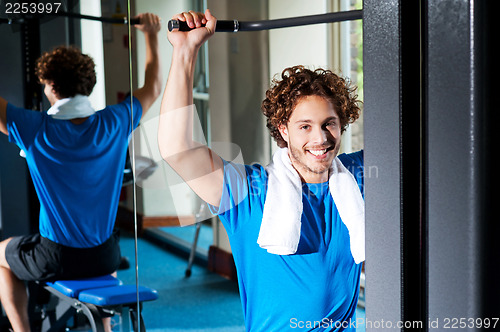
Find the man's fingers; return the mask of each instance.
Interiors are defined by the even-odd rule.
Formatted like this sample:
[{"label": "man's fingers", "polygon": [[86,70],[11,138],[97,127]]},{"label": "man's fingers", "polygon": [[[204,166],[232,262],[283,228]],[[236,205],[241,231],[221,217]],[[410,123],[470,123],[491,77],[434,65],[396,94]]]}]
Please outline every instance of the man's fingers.
[{"label": "man's fingers", "polygon": [[209,9],[206,9],[205,12],[205,17],[207,20],[211,20],[216,19],[211,13]]},{"label": "man's fingers", "polygon": [[191,10],[188,12],[192,15],[194,23],[196,28],[198,28],[202,26],[202,19],[203,17],[201,13],[199,13],[195,12]]},{"label": "man's fingers", "polygon": [[137,14],[136,18],[139,19],[139,23],[135,25],[135,27],[144,32],[150,32],[159,31],[161,28],[161,19],[158,15],[151,13],[142,13],[138,15]]},{"label": "man's fingers", "polygon": [[196,28],[195,17],[196,16],[192,14],[194,13],[189,12],[186,12],[182,13],[184,16],[185,20],[184,20],[190,28]]},{"label": "man's fingers", "polygon": [[161,18],[157,15],[153,14],[149,14],[148,17],[148,18],[151,23],[152,24],[156,25],[160,23],[161,23]]},{"label": "man's fingers", "polygon": [[206,24],[208,20],[205,17],[202,13],[195,12],[191,10],[191,11],[187,12],[183,12],[175,15],[171,18],[174,20],[177,20],[185,22],[191,29],[202,27],[202,25]]},{"label": "man's fingers", "polygon": [[206,9],[205,13],[205,17],[207,21],[206,26],[207,29],[212,33],[214,33],[215,32],[217,19],[211,13],[209,9]]},{"label": "man's fingers", "polygon": [[172,17],[173,20],[177,20],[185,22],[189,28],[193,29],[198,28],[205,26],[211,34],[215,31],[216,19],[208,10],[204,13],[196,12],[192,11],[184,12],[177,14]]},{"label": "man's fingers", "polygon": [[172,18],[172,20],[176,20],[185,21],[185,17],[184,17],[183,13],[181,13],[174,15]]}]

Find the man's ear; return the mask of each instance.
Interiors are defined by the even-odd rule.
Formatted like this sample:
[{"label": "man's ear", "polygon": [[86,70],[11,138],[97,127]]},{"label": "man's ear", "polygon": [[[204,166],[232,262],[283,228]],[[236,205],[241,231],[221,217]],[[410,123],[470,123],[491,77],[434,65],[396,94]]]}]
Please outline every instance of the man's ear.
[{"label": "man's ear", "polygon": [[283,139],[288,144],[289,137],[288,134],[288,129],[286,125],[284,124],[280,124],[278,127],[278,129]]},{"label": "man's ear", "polygon": [[51,87],[51,92],[53,93],[56,98],[61,99],[58,94],[56,90],[54,88],[54,84],[52,81],[50,84],[49,82],[50,89]]}]

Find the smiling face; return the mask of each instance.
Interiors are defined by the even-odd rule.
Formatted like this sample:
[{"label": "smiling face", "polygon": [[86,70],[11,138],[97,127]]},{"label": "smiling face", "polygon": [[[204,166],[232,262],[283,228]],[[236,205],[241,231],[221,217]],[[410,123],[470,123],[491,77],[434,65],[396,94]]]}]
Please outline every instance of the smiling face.
[{"label": "smiling face", "polygon": [[289,154],[292,164],[303,180],[308,183],[319,183],[328,181],[328,172],[331,165],[340,148],[341,132],[341,127],[339,118],[332,104],[326,99],[322,97],[313,95],[301,98],[292,113],[286,125],[280,125],[278,129],[288,146]]}]

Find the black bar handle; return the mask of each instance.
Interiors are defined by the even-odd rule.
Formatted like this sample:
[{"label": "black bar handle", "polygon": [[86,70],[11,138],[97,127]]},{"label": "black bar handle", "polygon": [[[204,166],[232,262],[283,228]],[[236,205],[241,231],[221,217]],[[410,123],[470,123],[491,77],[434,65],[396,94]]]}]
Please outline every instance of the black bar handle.
[{"label": "black bar handle", "polygon": [[[239,31],[239,24],[237,20],[218,20],[216,27],[216,32],[235,32]],[[189,31],[195,29],[189,27],[186,22],[177,20],[168,20],[168,31]],[[206,25],[202,24],[202,28]]]},{"label": "black bar handle", "polygon": [[[362,19],[363,17],[363,10],[353,10],[351,11],[347,11],[330,13],[297,17],[278,19],[270,20],[254,21],[222,20],[217,20],[216,31],[217,32],[257,31],[281,28],[317,24],[338,22]],[[193,30],[185,22],[177,20],[170,20],[168,23],[168,31],[188,31]]]}]

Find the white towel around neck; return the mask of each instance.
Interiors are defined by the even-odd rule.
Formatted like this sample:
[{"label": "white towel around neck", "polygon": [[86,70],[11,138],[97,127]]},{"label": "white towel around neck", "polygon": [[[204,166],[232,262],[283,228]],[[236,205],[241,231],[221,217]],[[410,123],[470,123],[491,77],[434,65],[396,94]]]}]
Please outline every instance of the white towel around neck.
[{"label": "white towel around neck", "polygon": [[[273,160],[266,168],[268,175],[268,186],[266,200],[264,205],[262,222],[257,243],[262,248],[273,254],[284,255],[294,254],[297,250],[300,239],[301,221],[303,208],[302,203],[302,180],[290,161],[287,147],[277,151],[273,156]],[[332,163],[329,173],[329,189],[342,221],[348,229],[350,240],[350,248],[353,259],[357,265],[365,259],[365,234],[364,201],[357,183],[352,173],[347,170],[337,156]]]},{"label": "white towel around neck", "polygon": [[[88,117],[96,113],[96,110],[92,107],[88,96],[78,94],[73,97],[57,100],[47,112],[52,118],[60,120],[69,120],[79,118],[83,118]],[[19,154],[22,157],[26,158],[26,154],[24,150],[21,150]]]},{"label": "white towel around neck", "polygon": [[83,118],[88,117],[96,113],[89,100],[88,96],[80,95],[78,94],[73,97],[57,100],[47,112],[52,118],[60,120],[69,120],[79,118]]}]

